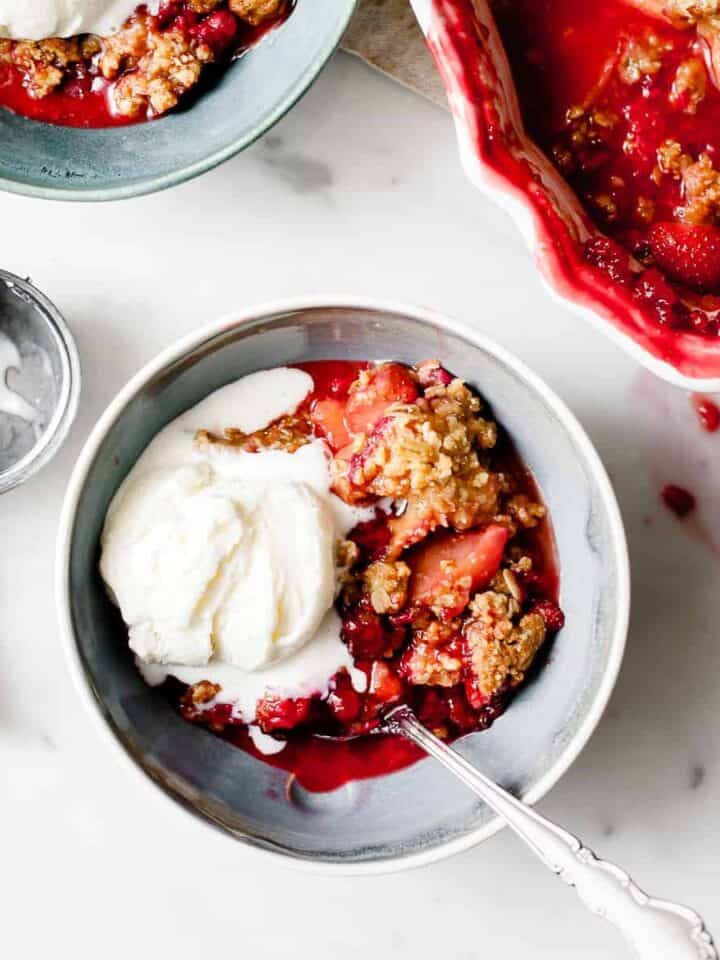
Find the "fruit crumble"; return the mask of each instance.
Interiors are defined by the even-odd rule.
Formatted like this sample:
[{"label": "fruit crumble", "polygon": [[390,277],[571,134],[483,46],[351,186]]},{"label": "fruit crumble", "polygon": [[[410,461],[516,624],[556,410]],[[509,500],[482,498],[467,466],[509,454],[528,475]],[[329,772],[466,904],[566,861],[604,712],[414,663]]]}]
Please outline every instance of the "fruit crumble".
[{"label": "fruit crumble", "polygon": [[222,697],[222,685],[207,677],[188,684],[167,679],[165,689],[185,719],[198,724],[295,775],[309,789],[330,789],[348,780],[394,770],[419,758],[417,748],[380,735],[346,742],[346,738],[373,732],[390,706],[406,701],[438,736],[449,739],[488,727],[504,710],[547,638],[563,628],[550,524],[531,475],[477,394],[434,360],[411,367],[399,363],[361,364],[339,360],[300,364],[315,385],[299,408],[258,430],[197,430],[195,447],[224,455],[286,451],[294,458],[320,439],[328,457],[333,491],[346,505],[365,510],[365,518],[335,545],[340,582],[335,604],[351,666],[337,671],[323,693],[290,698],[270,689],[257,701],[254,724],[277,742],[278,750],[257,752],[247,724]]},{"label": "fruit crumble", "polygon": [[584,259],[613,282],[620,297],[629,298],[650,320],[667,329],[716,338],[720,329],[720,4],[716,0],[694,3],[683,0],[606,0],[582,3],[571,0],[493,0],[492,7],[515,79],[526,128],[574,190],[595,226],[596,234],[585,243]]},{"label": "fruit crumble", "polygon": [[69,126],[100,127],[130,123],[162,116],[173,109],[233,58],[248,49],[289,15],[294,0],[163,0],[152,7],[141,5],[118,30],[106,36],[90,34],[65,38],[56,37],[38,40],[0,39],[0,106],[33,119]]}]

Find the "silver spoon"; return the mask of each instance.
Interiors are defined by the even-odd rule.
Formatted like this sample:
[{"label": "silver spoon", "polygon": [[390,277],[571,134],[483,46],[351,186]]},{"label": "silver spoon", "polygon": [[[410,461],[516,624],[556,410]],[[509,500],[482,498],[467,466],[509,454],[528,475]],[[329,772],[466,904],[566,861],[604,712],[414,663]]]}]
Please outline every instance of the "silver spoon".
[{"label": "silver spoon", "polygon": [[435,736],[420,722],[408,706],[400,705],[387,714],[379,732],[400,734],[438,760],[488,805],[525,842],[550,870],[575,889],[583,902],[594,913],[608,920],[619,928],[641,960],[718,960],[718,955],[711,936],[700,916],[690,908],[649,897],[631,879],[625,871],[611,863],[599,859],[574,836],[514,797],[479,771],[458,753]]}]

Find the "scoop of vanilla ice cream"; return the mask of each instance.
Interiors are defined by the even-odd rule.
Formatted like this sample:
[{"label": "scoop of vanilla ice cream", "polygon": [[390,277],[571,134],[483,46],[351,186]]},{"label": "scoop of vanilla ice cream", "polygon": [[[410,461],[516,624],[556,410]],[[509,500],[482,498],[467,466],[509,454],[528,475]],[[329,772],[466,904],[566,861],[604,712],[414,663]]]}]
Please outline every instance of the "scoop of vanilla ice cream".
[{"label": "scoop of vanilla ice cream", "polygon": [[235,495],[246,519],[246,534],[221,573],[218,588],[222,597],[214,622],[215,655],[219,660],[247,670],[260,669],[297,651],[313,638],[323,617],[333,605],[336,583],[334,523],[325,504],[309,486],[301,483],[277,483],[268,485],[238,484]]},{"label": "scoop of vanilla ice cream", "polygon": [[[139,0],[0,0],[0,36],[15,39],[39,40],[54,37],[68,37],[86,33],[107,35],[120,27],[139,5]],[[150,0],[147,5],[151,12],[157,12],[160,0]]]},{"label": "scoop of vanilla ice cream", "polygon": [[335,523],[325,503],[312,488],[301,482],[265,483],[219,475],[207,462],[149,470],[129,479],[110,507],[102,537],[101,573],[129,628],[131,649],[145,662],[202,665],[213,659],[251,672],[298,651],[314,636],[321,621],[333,603],[335,588]]}]

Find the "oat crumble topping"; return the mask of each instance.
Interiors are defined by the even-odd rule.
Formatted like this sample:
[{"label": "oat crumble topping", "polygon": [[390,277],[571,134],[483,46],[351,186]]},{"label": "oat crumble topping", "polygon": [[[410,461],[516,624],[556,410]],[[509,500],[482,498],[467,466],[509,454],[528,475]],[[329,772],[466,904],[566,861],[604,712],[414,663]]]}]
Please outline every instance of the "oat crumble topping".
[{"label": "oat crumble topping", "polygon": [[25,75],[27,88],[31,96],[38,99],[46,96],[58,87],[64,80],[68,69],[95,56],[100,48],[100,41],[93,37],[77,37],[66,40],[56,38],[40,41],[20,41],[0,40],[0,63],[11,64]]},{"label": "oat crumble topping", "polygon": [[459,379],[447,385],[430,386],[416,403],[391,405],[370,437],[358,437],[351,461],[336,460],[333,466],[335,484],[339,492],[352,497],[354,488],[378,496],[408,501],[406,513],[394,524],[393,553],[397,554],[416,539],[419,531],[424,534],[440,526],[463,530],[490,519],[498,512],[499,498],[507,483],[502,474],[492,473],[483,464],[480,452],[494,448],[497,437],[496,424],[479,416],[480,402]]},{"label": "oat crumble topping", "polygon": [[662,67],[663,55],[669,48],[667,44],[663,43],[655,33],[650,33],[642,38],[629,38],[625,45],[618,68],[619,75],[623,82],[629,84],[636,84],[646,76],[657,74]]},{"label": "oat crumble topping", "polygon": [[[229,0],[229,9],[237,16],[255,26],[278,15],[287,4],[287,0]],[[201,4],[204,0],[194,0]]]},{"label": "oat crumble topping", "polygon": [[[360,579],[360,591],[377,614],[395,614],[411,605],[412,564],[396,558],[420,539],[421,544],[439,528],[470,530],[491,522],[506,526],[512,538],[521,530],[534,529],[547,515],[544,506],[523,493],[513,491],[510,478],[487,467],[485,456],[497,445],[497,425],[481,415],[482,403],[462,381],[454,378],[447,384],[431,383],[413,404],[390,404],[371,433],[356,440],[351,457],[336,458],[336,485],[341,495],[354,488],[379,496],[407,500],[405,513],[390,521],[391,537],[383,558],[368,564]],[[452,559],[439,560],[432,602],[411,615],[411,641],[402,657],[402,672],[414,686],[449,688],[465,682],[478,705],[519,684],[548,632],[541,614],[526,611],[526,591],[520,580],[532,571],[533,560],[514,545],[486,591],[477,592],[467,607],[472,578]],[[358,603],[358,584],[354,584],[345,596],[349,605]],[[371,374],[362,374],[356,388],[370,388]],[[420,378],[433,368],[420,364],[417,371]],[[458,609],[467,611],[460,616],[447,616]]]},{"label": "oat crumble topping", "polygon": [[716,223],[720,217],[720,173],[715,168],[709,155],[702,152],[696,162],[689,163],[683,170],[681,176],[685,204],[676,211],[677,216],[685,222],[695,224]]},{"label": "oat crumble topping", "polygon": [[515,686],[522,682],[525,674],[545,638],[546,632],[545,622],[540,614],[530,613],[523,616],[515,623],[512,618],[511,601],[506,595],[491,591],[476,595],[470,605],[470,618],[465,622],[464,631],[470,665],[479,692],[486,697],[490,697],[508,684]]},{"label": "oat crumble topping", "polygon": [[195,437],[195,443],[200,446],[208,444],[240,448],[248,452],[258,452],[262,450],[279,449],[292,453],[312,441],[312,425],[305,414],[289,414],[276,419],[266,427],[248,434],[234,428],[226,428],[221,436],[206,430],[198,430]]},{"label": "oat crumble topping", "polygon": [[405,606],[411,572],[410,568],[404,561],[376,561],[368,566],[363,573],[362,577],[365,589],[368,594],[372,608],[379,614],[397,613]]},{"label": "oat crumble topping", "polygon": [[198,83],[206,65],[215,62],[233,41],[227,32],[235,17],[235,29],[240,22],[256,27],[282,16],[288,9],[288,0],[184,0],[189,13],[205,17],[226,15],[231,20],[202,29],[210,20],[201,21],[199,29],[185,29],[180,18],[166,27],[159,16],[149,15],[142,7],[114,34],[104,37],[86,35],[72,38],[53,38],[35,42],[0,39],[0,63],[11,64],[21,72],[26,88],[33,99],[43,99],[61,87],[79,66],[91,75],[96,69],[104,79],[114,82],[110,92],[117,115],[129,118],[163,114],[175,107],[182,96]]},{"label": "oat crumble topping", "polygon": [[463,662],[459,651],[452,653],[416,639],[410,647],[403,661],[403,666],[410,681],[415,685],[447,687],[453,687],[461,682],[463,674]]},{"label": "oat crumble topping", "polygon": [[[691,24],[695,24],[703,20],[710,19],[720,16],[720,0],[664,0],[664,8],[668,15],[685,20]],[[639,3],[643,6],[643,0]]]},{"label": "oat crumble topping", "polygon": [[[363,696],[353,691],[348,675],[340,672],[322,705],[311,699],[283,700],[269,693],[257,705],[257,722],[265,732],[287,731],[319,722],[336,731],[338,721],[328,720],[328,711],[336,710],[343,733],[364,733],[378,725],[384,706],[409,697],[420,717],[441,738],[486,727],[503,708],[511,690],[520,683],[549,630],[557,630],[562,613],[553,601],[540,599],[550,610],[548,623],[535,608],[534,563],[524,544],[546,517],[545,507],[525,490],[518,465],[507,451],[500,455],[501,470],[495,466],[500,433],[477,395],[461,380],[448,374],[435,360],[411,368],[391,363],[363,369],[348,389],[343,421],[349,429],[349,444],[325,406],[315,418],[314,400],[252,435],[228,428],[221,436],[199,430],[196,443],[216,443],[254,452],[280,448],[292,453],[315,437],[318,423],[338,440],[329,444],[336,491],[347,503],[373,503],[384,497],[405,508],[363,523],[335,546],[340,589],[336,605],[342,621],[342,638],[369,683]],[[191,686],[180,702],[184,718],[220,731],[235,721],[213,705],[218,689],[211,683]]]},{"label": "oat crumble topping", "polygon": [[213,700],[217,696],[221,689],[219,685],[206,681],[200,681],[190,687],[189,696],[190,701],[195,705],[206,704]]},{"label": "oat crumble topping", "polygon": [[679,179],[684,169],[692,163],[692,158],[687,154],[684,153],[682,147],[677,140],[667,139],[661,143],[657,150],[657,166],[661,174],[668,174]]},{"label": "oat crumble topping", "polygon": [[705,97],[707,77],[706,69],[701,59],[694,57],[682,62],[677,68],[672,85],[670,97],[671,102],[682,105],[685,112],[690,113],[696,113],[699,105]]},{"label": "oat crumble topping", "polygon": [[720,218],[720,172],[716,170],[709,155],[702,152],[697,160],[684,151],[679,142],[672,140],[665,140],[659,147],[657,153],[657,167],[660,174],[669,176],[681,182],[684,203],[676,209],[675,213],[679,220],[693,224],[709,224],[717,222]]}]

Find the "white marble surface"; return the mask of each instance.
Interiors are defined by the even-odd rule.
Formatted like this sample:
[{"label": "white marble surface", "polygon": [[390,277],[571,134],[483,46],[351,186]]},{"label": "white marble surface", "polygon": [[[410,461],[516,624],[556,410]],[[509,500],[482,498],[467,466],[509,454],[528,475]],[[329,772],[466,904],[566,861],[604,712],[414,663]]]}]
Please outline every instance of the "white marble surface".
[{"label": "white marble surface", "polygon": [[[459,170],[449,116],[341,54],[302,103],[262,142],[212,174],[167,194],[101,207],[57,205],[0,196],[0,265],[34,279],[62,308],[76,334],[85,374],[81,411],[66,447],[43,474],[0,500],[0,762],[3,954],[31,958],[71,949],[75,960],[222,955],[323,960],[376,957],[421,960],[620,958],[626,954],[616,933],[583,910],[571,891],[552,879],[507,832],[462,856],[407,875],[369,880],[306,876],[266,863],[149,796],[105,751],[69,684],[59,646],[52,591],[54,533],[64,488],[84,437],[107,402],[136,369],[172,340],[233,307],[272,296],[333,290],[393,297],[434,306],[482,329],[525,359],[567,400],[589,430],[612,474],[627,524],[633,564],[634,610],[627,657],[614,698],[590,746],[540,807],[627,868],[650,891],[689,902],[720,932],[720,771],[718,529],[720,434],[702,438],[683,393],[651,381],[606,340],[549,301],[510,222],[471,190]],[[658,483],[687,480],[700,492],[703,530],[684,527],[658,504]]]}]

